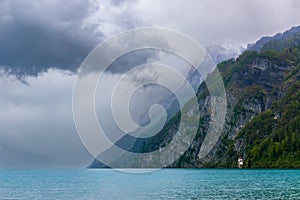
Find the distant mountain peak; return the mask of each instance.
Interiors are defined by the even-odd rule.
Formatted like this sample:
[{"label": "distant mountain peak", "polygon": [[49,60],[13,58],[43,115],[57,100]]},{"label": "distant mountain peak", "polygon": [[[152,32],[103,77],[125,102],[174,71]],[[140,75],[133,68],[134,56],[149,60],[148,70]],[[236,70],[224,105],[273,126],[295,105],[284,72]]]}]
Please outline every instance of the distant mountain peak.
[{"label": "distant mountain peak", "polygon": [[226,40],[223,44],[217,44],[206,47],[206,49],[215,63],[217,64],[229,59],[233,58],[237,58],[245,49],[244,47],[239,44],[235,42],[230,40]]}]

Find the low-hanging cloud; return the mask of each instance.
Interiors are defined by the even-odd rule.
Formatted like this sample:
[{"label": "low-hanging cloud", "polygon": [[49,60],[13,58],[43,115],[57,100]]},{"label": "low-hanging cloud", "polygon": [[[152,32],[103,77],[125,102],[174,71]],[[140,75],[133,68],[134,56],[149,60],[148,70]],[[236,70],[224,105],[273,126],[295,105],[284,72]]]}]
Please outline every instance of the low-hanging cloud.
[{"label": "low-hanging cloud", "polygon": [[60,71],[52,71],[44,73],[37,77],[28,77],[26,80],[29,84],[24,84],[17,80],[12,76],[6,76],[2,71],[0,78],[1,91],[0,104],[1,111],[0,116],[0,167],[22,167],[67,166],[79,166],[84,167],[90,162],[91,158],[82,145],[78,136],[77,136],[72,116],[72,87],[76,76]]}]

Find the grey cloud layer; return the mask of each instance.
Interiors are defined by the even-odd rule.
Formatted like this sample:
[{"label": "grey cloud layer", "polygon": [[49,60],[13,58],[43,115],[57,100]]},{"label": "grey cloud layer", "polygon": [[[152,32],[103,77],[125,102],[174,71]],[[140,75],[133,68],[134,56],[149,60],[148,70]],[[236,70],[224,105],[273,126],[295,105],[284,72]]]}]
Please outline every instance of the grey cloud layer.
[{"label": "grey cloud layer", "polygon": [[44,73],[37,77],[31,77],[27,78],[28,85],[23,84],[11,76],[2,76],[0,72],[0,86],[1,90],[0,105],[1,110],[0,115],[0,168],[15,167],[30,167],[77,166],[85,167],[92,159],[82,145],[76,133],[75,127],[72,118],[72,89],[75,76],[57,71],[49,71],[48,73]]},{"label": "grey cloud layer", "polygon": [[275,2],[271,0],[261,1],[257,0],[243,1],[232,0],[218,1],[205,0],[199,1],[184,1],[176,0],[171,2],[156,0],[133,0],[129,1],[115,0],[90,1],[80,0],[69,0],[65,1],[53,0],[30,1],[22,0],[15,1],[5,0],[0,2],[0,65],[15,74],[24,74],[34,75],[51,67],[73,70],[77,69],[85,57],[100,41],[117,33],[134,27],[155,26],[170,28],[181,31],[191,36],[205,46],[210,44],[221,43],[227,40],[233,40],[244,45],[257,39],[263,35],[267,35],[282,31],[294,25],[300,24],[300,16],[299,12],[300,4],[298,0],[279,0]]},{"label": "grey cloud layer", "polygon": [[57,67],[63,69],[73,70],[77,68],[85,57],[98,41],[92,30],[84,29],[81,26],[83,18],[88,15],[88,4],[84,1],[77,0],[75,1],[45,1],[46,0],[38,1],[11,1],[7,0],[0,3],[0,65],[4,66],[13,73],[19,74],[23,73],[33,75],[50,67]]}]

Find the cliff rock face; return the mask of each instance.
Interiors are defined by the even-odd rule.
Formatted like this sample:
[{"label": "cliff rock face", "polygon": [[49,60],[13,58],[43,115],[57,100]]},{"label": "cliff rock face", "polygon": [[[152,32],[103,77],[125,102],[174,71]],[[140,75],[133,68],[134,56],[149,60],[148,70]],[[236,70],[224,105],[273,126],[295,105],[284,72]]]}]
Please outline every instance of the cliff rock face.
[{"label": "cliff rock face", "polygon": [[[231,59],[221,63],[217,66],[223,78],[226,91],[227,105],[227,110],[226,119],[221,136],[211,152],[204,158],[199,157],[200,148],[205,137],[209,126],[211,109],[211,99],[207,89],[205,83],[201,84],[198,90],[197,95],[200,113],[199,125],[197,134],[189,149],[176,161],[168,167],[236,167],[238,157],[243,157],[247,167],[300,167],[300,63],[300,42],[280,51],[276,51],[272,49],[259,53],[255,51],[246,51],[236,59]],[[132,146],[129,148],[135,152],[150,152],[164,146],[170,142],[176,133],[178,128],[179,123],[188,123],[188,120],[180,122],[180,112],[173,116],[161,131],[155,137],[140,141],[133,141]],[[293,40],[298,37],[297,32],[294,37],[289,33],[286,32],[278,38],[282,37],[282,40],[276,39],[280,44],[284,43],[285,47],[290,43],[284,42],[288,36],[288,41]],[[195,104],[189,104],[183,108],[191,111],[195,108]]]},{"label": "cliff rock face", "polygon": [[[201,147],[202,142],[208,127],[210,103],[209,96],[201,95],[207,91],[205,87],[200,87],[198,94],[200,107],[208,109],[201,110],[204,112],[202,120],[202,125],[200,129],[199,136],[194,142],[188,151],[178,161],[174,163],[173,167],[207,167],[211,166],[218,167],[232,167],[239,156],[246,158],[246,154],[245,149],[246,145],[243,138],[235,138],[241,129],[242,130],[249,121],[259,114],[269,109],[273,102],[285,95],[283,92],[276,90],[284,79],[284,77],[295,67],[284,62],[279,63],[253,52],[247,52],[235,61],[231,60],[217,66],[223,75],[226,86],[227,100],[228,106],[226,120],[221,138],[214,148],[207,157],[200,159],[197,155]],[[245,61],[245,58],[250,59]]]},{"label": "cliff rock face", "polygon": [[[274,109],[274,105],[276,105],[284,99],[290,99],[291,97],[287,95],[290,89],[296,86],[299,81],[299,66],[300,58],[299,49],[288,49],[280,53],[279,57],[275,58],[267,53],[260,53],[249,51],[243,53],[240,57],[235,60],[229,60],[218,65],[219,70],[223,76],[226,89],[228,106],[226,120],[222,134],[218,142],[208,156],[201,159],[199,157],[199,152],[206,133],[208,129],[210,114],[210,98],[204,82],[200,87],[197,93],[201,115],[199,122],[199,127],[197,136],[187,152],[183,155],[174,163],[169,167],[236,167],[237,158],[242,156],[250,168],[251,163],[250,158],[250,153],[256,145],[260,145],[264,139],[270,137],[277,128],[274,123],[281,120],[276,117],[278,113],[285,112]],[[161,143],[152,140],[146,141],[144,146],[141,152],[146,152],[155,149],[155,146],[164,146],[172,137],[176,130],[176,126],[178,119],[167,124],[168,129],[163,131],[160,135]],[[266,121],[261,121],[254,130],[248,131],[250,123],[258,118],[264,119],[267,112]],[[300,127],[295,125],[294,131],[296,132],[295,138],[300,137]],[[297,153],[294,159],[300,161],[297,148],[292,152],[286,152],[292,154]],[[295,55],[295,60],[289,60],[290,55],[287,55],[287,51]],[[267,154],[266,159],[275,159],[274,162],[277,162],[276,158],[271,157]],[[287,104],[283,104],[281,109],[285,110]],[[268,148],[272,149],[273,144],[271,141]],[[297,96],[295,101],[299,103],[300,98]],[[296,165],[285,165],[291,167]],[[264,128],[265,124],[269,129]],[[257,163],[256,167],[261,167]],[[298,146],[297,140],[295,146]],[[252,163],[255,164],[255,158]],[[242,133],[247,132],[247,134]]]}]

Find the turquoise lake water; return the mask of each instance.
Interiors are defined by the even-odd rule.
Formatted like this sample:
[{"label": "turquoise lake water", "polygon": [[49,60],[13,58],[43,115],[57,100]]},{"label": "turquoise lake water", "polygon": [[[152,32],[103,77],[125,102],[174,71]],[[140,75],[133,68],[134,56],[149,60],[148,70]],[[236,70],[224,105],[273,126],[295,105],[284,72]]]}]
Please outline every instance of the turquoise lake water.
[{"label": "turquoise lake water", "polygon": [[166,169],[144,174],[132,174],[106,169],[104,170],[0,170],[0,200],[9,199],[83,199],[173,199],[300,199],[300,170],[246,170],[214,169]]}]

